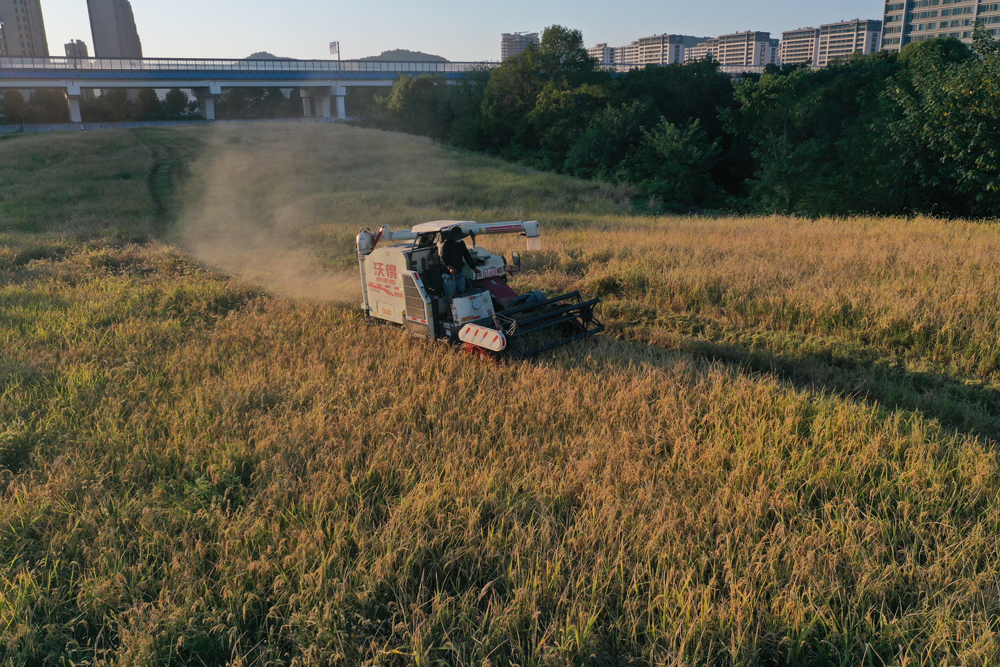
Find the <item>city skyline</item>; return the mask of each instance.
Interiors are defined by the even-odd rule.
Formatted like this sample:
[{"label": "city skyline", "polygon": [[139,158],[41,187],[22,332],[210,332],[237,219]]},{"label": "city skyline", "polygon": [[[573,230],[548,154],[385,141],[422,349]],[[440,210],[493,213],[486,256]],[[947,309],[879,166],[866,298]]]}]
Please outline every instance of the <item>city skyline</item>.
[{"label": "city skyline", "polygon": [[[664,32],[695,35],[717,35],[748,30],[770,31],[773,35],[802,27],[852,19],[882,19],[884,3],[880,0],[832,0],[822,3],[786,0],[773,2],[770,6],[751,6],[737,0],[708,0],[697,5],[676,0],[637,0],[612,6],[592,0],[559,0],[543,5],[517,0],[499,7],[474,7],[452,0],[439,0],[417,4],[389,0],[375,13],[356,4],[340,7],[314,0],[295,0],[282,4],[282,12],[275,14],[273,2],[222,0],[206,3],[193,0],[177,0],[169,5],[148,0],[131,1],[145,57],[198,57],[239,58],[257,51],[268,51],[280,56],[308,59],[329,59],[328,42],[340,40],[343,59],[360,58],[399,48],[436,54],[454,61],[500,60],[500,33],[522,31],[539,31],[554,23],[581,30],[587,47],[601,42],[627,44],[642,36]],[[62,44],[74,39],[92,42],[86,0],[41,0],[49,44]]]}]

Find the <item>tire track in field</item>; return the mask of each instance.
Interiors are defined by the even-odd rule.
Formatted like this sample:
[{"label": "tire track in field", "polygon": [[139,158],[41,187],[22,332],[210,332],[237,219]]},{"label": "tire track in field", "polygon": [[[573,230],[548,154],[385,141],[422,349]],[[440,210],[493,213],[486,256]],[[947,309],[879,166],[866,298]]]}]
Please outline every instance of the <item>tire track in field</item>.
[{"label": "tire track in field", "polygon": [[177,190],[184,177],[188,174],[190,164],[196,159],[202,148],[201,142],[189,136],[181,136],[176,132],[172,132],[153,129],[137,129],[131,131],[132,135],[149,150],[152,162],[146,178],[148,192],[155,211],[154,234],[158,237],[163,237],[176,219],[178,211],[174,205]]}]

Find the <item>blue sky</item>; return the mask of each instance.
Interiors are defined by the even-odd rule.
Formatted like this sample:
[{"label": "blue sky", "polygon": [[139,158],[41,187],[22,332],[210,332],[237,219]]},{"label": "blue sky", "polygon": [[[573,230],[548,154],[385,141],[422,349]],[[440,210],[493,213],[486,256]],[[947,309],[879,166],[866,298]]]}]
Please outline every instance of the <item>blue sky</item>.
[{"label": "blue sky", "polygon": [[[437,54],[454,61],[499,59],[500,33],[541,29],[555,23],[582,30],[587,47],[599,42],[621,45],[640,37],[663,32],[707,36],[744,30],[770,31],[778,38],[781,31],[854,18],[882,18],[882,0],[773,0],[759,3],[742,0],[617,0],[511,0],[483,3],[454,0],[388,0],[337,2],[318,0],[131,0],[146,57],[243,57],[260,50],[294,58],[329,58],[329,41],[340,40],[343,59],[376,55],[387,49],[403,48]],[[85,0],[41,0],[51,55],[63,55],[63,44],[71,39],[83,39],[93,51]]]}]

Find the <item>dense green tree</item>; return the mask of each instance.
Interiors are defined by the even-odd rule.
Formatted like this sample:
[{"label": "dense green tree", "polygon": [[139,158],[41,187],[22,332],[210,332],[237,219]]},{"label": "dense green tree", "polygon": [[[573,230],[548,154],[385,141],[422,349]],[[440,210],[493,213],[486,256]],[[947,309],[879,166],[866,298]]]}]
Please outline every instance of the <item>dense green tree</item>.
[{"label": "dense green tree", "polygon": [[43,88],[34,90],[29,101],[29,109],[27,122],[36,123],[69,123],[69,112],[65,92],[59,89]]},{"label": "dense green tree", "polygon": [[740,136],[726,132],[719,111],[730,109],[735,105],[732,76],[719,71],[719,62],[709,59],[680,65],[657,66],[653,65],[631,71],[614,79],[616,101],[623,103],[638,99],[648,99],[662,116],[672,123],[683,126],[696,119],[711,139],[720,138],[723,157],[713,170],[713,178],[722,186],[734,192],[741,190],[743,182],[753,174],[753,160],[750,149]]},{"label": "dense green tree", "polygon": [[719,109],[730,108],[734,104],[732,76],[719,71],[719,62],[707,60],[682,65],[652,66],[634,70],[616,80],[615,95],[623,103],[639,99],[648,99],[660,114],[671,123],[682,125],[697,119],[706,133],[713,138],[720,137],[724,134],[723,124],[719,117]]},{"label": "dense green tree", "polygon": [[975,54],[967,45],[954,38],[940,38],[912,43],[904,47],[899,54],[899,62],[907,71],[915,71],[940,68],[955,63],[965,62],[973,58]]},{"label": "dense green tree", "polygon": [[487,87],[491,79],[490,69],[480,68],[467,73],[448,87],[448,92],[454,119],[450,133],[450,140],[454,145],[471,150],[484,150],[490,143],[485,132],[481,111]]},{"label": "dense green tree", "polygon": [[109,120],[118,121],[122,121],[133,120],[135,116],[134,105],[129,99],[127,89],[115,88],[107,91],[101,96],[101,100],[106,108]]},{"label": "dense green tree", "polygon": [[216,112],[218,117],[228,119],[241,119],[248,118],[251,107],[251,100],[247,89],[243,88],[228,88],[221,97],[217,99]]},{"label": "dense green tree", "polygon": [[995,216],[1000,214],[1000,57],[997,52],[997,43],[981,25],[976,26],[975,52],[957,44],[957,40],[938,40],[914,49],[904,49],[904,56],[911,66],[888,90],[888,97],[898,105],[902,117],[889,127],[900,168],[916,175],[923,190],[935,194],[921,207],[937,213],[967,216]]},{"label": "dense green tree", "polygon": [[162,114],[162,103],[154,89],[144,88],[139,91],[136,104],[137,110],[137,117],[141,120],[154,120],[159,118]]},{"label": "dense green tree", "polygon": [[120,117],[113,113],[107,102],[107,98],[98,96],[94,97],[83,96],[80,101],[81,113],[84,121],[89,123],[98,122],[117,122],[121,121],[132,120],[132,117]]},{"label": "dense green tree", "polygon": [[0,100],[0,114],[4,123],[17,124],[25,123],[29,113],[28,104],[18,89],[7,89],[0,92],[2,95],[2,100]]},{"label": "dense green tree", "polygon": [[765,211],[813,215],[884,211],[902,203],[890,201],[897,189],[892,171],[881,169],[889,155],[880,139],[887,110],[882,100],[882,93],[888,82],[901,68],[894,55],[884,53],[840,60],[819,71],[799,69],[787,73],[778,72],[739,81],[735,87],[737,107],[721,113],[729,131],[750,140],[757,163],[756,173],[750,184],[753,203]]},{"label": "dense green tree", "polygon": [[449,98],[448,84],[444,77],[422,74],[416,77],[401,75],[394,84],[392,90],[387,96],[376,98],[377,123],[383,128],[432,137],[439,140],[448,139],[454,117]]},{"label": "dense green tree", "polygon": [[637,149],[643,140],[645,130],[656,125],[661,117],[658,111],[648,98],[615,107],[610,107],[595,114],[591,123],[569,151],[565,163],[565,171],[582,178],[617,180],[623,176],[620,170],[622,162]]},{"label": "dense green tree", "polygon": [[186,92],[180,89],[174,88],[168,91],[165,97],[163,108],[163,112],[170,117],[177,117],[186,114],[190,100]]},{"label": "dense green tree", "polygon": [[624,159],[620,168],[625,180],[638,185],[646,194],[659,199],[666,208],[677,211],[683,211],[718,203],[718,188],[711,178],[710,172],[721,157],[720,139],[711,140],[701,127],[697,119],[683,127],[673,124],[664,117],[652,131],[643,130],[643,138],[636,150]]},{"label": "dense green tree", "polygon": [[229,119],[252,119],[284,117],[301,115],[301,102],[296,90],[293,98],[286,97],[279,88],[228,88],[218,100],[216,106],[217,117]]},{"label": "dense green tree", "polygon": [[[270,118],[286,117],[301,114],[301,97],[297,100],[298,104],[292,104],[289,98],[285,96],[280,88],[267,88],[261,89],[260,104],[262,115],[261,117]],[[336,101],[331,100],[332,104]]]},{"label": "dense green tree", "polygon": [[[586,127],[585,116],[596,111],[596,101],[606,96],[600,89],[609,85],[610,75],[600,70],[583,45],[582,32],[555,25],[545,29],[539,44],[530,46],[522,53],[506,61],[492,72],[484,93],[481,111],[484,134],[490,151],[516,159],[538,160],[539,151],[544,151],[542,159],[546,166],[561,167],[569,146]],[[561,109],[575,117],[568,119],[560,118],[551,111]],[[536,112],[540,96],[543,104]],[[567,134],[557,138],[560,130]],[[576,106],[585,107],[578,112]]]},{"label": "dense green tree", "polygon": [[972,49],[953,39],[936,39],[906,46],[900,54],[882,53],[839,59],[820,71],[796,65],[768,67],[763,75],[747,75],[735,83],[710,60],[678,66],[652,66],[611,75],[586,56],[580,32],[554,25],[545,31],[540,43],[490,71],[474,72],[456,86],[431,77],[401,78],[391,93],[379,100],[374,116],[382,127],[423,134],[473,150],[481,150],[538,167],[631,184],[677,211],[722,203],[740,210],[811,215],[930,213],[970,216],[997,215],[1000,204],[1000,47],[980,25]]},{"label": "dense green tree", "polygon": [[595,114],[607,105],[608,91],[604,86],[589,83],[571,88],[564,79],[547,85],[539,93],[534,107],[527,115],[525,120],[532,129],[537,144],[529,161],[546,169],[561,169],[570,150],[592,120]]}]

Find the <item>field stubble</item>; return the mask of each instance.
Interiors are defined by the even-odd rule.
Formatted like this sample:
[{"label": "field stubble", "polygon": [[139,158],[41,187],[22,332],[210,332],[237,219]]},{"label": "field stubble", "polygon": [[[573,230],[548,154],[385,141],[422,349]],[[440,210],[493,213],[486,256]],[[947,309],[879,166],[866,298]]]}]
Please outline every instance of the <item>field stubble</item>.
[{"label": "field stubble", "polygon": [[[10,665],[72,660],[76,664],[431,664],[800,664],[985,664],[997,660],[998,577],[997,341],[998,231],[995,225],[919,220],[658,219],[629,215],[628,193],[444,150],[422,139],[336,127],[234,126],[22,139],[0,143],[5,183],[0,273],[0,657]],[[528,363],[490,366],[384,327],[366,327],[351,306],[352,238],[358,228],[452,219],[539,218],[547,249],[526,256],[520,287],[581,288],[603,294],[611,336]],[[66,178],[66,191],[95,191],[92,203],[55,199],[42,181]],[[100,190],[95,184],[118,169],[148,189]],[[160,175],[164,154],[187,179],[179,191]],[[508,257],[514,241],[489,240]],[[108,223],[92,212],[127,211]]]}]

